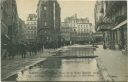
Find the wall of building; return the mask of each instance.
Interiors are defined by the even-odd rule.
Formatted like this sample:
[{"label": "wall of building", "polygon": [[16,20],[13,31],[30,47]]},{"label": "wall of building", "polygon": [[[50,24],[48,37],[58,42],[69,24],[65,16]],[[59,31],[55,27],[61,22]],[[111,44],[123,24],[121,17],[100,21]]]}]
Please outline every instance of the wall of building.
[{"label": "wall of building", "polygon": [[[95,17],[96,27],[95,27],[97,31],[102,31],[104,34],[104,46],[105,46],[112,49],[124,49],[126,48],[125,44],[127,44],[127,39],[126,41],[127,37],[125,36],[127,33],[127,22],[126,24],[127,18],[127,2],[125,1],[102,1],[98,2],[98,0],[95,6],[96,7],[94,11],[95,11]],[[102,16],[99,16],[99,14],[102,14]],[[97,20],[98,17],[101,20]],[[98,11],[102,11],[103,12],[98,12]],[[100,5],[97,3],[101,3]]]},{"label": "wall of building", "polygon": [[[18,18],[17,8],[16,1],[14,0],[2,0],[0,1],[1,3],[0,2],[1,8],[1,13],[0,11],[1,15],[1,57],[5,57],[9,52],[9,50],[12,51],[12,50],[18,42],[17,33],[18,35],[18,22],[19,16]],[[10,49],[9,46],[11,45],[12,45]]]},{"label": "wall of building", "polygon": [[68,23],[63,22],[62,21],[60,30],[61,34],[61,39],[68,42],[70,41],[70,32],[71,30],[68,24]]},{"label": "wall of building", "polygon": [[[16,1],[14,0],[2,0],[1,3],[1,9],[2,13],[1,11],[2,15],[1,21],[2,29],[1,27],[2,33],[2,37],[7,38],[11,40],[11,42],[16,43],[17,40],[16,39],[17,29],[18,25],[17,20],[18,22],[18,17],[17,8]],[[5,39],[1,39],[3,40]],[[4,42],[6,41],[2,41]]]},{"label": "wall of building", "polygon": [[25,35],[26,29],[25,30],[26,26],[25,22],[21,19],[19,17],[18,24],[18,28],[17,39],[19,44],[23,44],[26,43],[26,33]]},{"label": "wall of building", "polygon": [[58,42],[59,44],[60,38],[60,21],[61,23],[60,16],[60,10],[61,10],[59,5],[57,1],[53,0],[55,1],[42,1],[40,0],[38,4],[37,12],[38,18],[38,35],[37,33],[38,37],[38,43],[43,44],[49,44],[53,43],[53,44],[55,43],[57,47]]},{"label": "wall of building", "polygon": [[89,42],[90,38],[89,39],[91,32],[92,34],[92,23],[90,23],[88,18],[77,18],[77,14],[74,15],[70,17],[65,18],[64,22],[67,23],[69,28],[71,29],[70,34],[70,41],[72,41],[74,43],[79,43],[84,42],[82,43],[87,42]]},{"label": "wall of building", "polygon": [[28,43],[35,43],[37,38],[37,15],[35,14],[29,14],[27,20],[26,25],[27,25],[25,29],[26,29],[26,39]]}]

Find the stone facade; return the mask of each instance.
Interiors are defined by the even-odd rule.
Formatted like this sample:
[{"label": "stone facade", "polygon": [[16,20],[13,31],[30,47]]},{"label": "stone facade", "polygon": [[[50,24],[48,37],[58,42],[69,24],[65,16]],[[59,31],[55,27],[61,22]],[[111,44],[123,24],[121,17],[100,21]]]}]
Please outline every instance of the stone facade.
[{"label": "stone facade", "polygon": [[68,24],[68,23],[63,22],[62,21],[60,30],[61,32],[61,41],[64,43],[69,44],[70,42],[70,35],[71,29]]},{"label": "stone facade", "polygon": [[26,33],[25,32],[26,35],[26,39],[27,43],[35,43],[37,38],[37,15],[35,14],[29,14],[27,20],[26,25],[26,29],[25,27]]},{"label": "stone facade", "polygon": [[80,43],[89,42],[92,31],[92,23],[90,23],[88,18],[77,18],[77,14],[74,15],[70,17],[65,18],[64,22],[67,23],[68,23],[69,28],[71,29],[70,34],[70,40],[73,44],[76,43]]},{"label": "stone facade", "polygon": [[37,9],[38,25],[37,23],[38,29],[38,35],[37,33],[38,37],[38,43],[42,45],[43,46],[47,47],[49,46],[50,48],[50,45],[56,47],[58,47],[60,42],[60,21],[61,23],[60,15],[60,11],[61,9],[57,1],[55,0],[51,0],[53,1],[47,0],[48,1],[44,0],[39,0],[38,6]]},{"label": "stone facade", "polygon": [[17,39],[16,41],[16,37],[18,30],[18,17],[17,8],[16,1],[14,0],[2,0],[1,3],[1,28],[2,42],[3,44],[7,44],[7,41],[14,43],[16,43]]},{"label": "stone facade", "polygon": [[25,34],[26,30],[26,25],[24,20],[23,22],[23,20],[19,18],[18,23],[18,28],[17,39],[19,44],[23,44],[26,43],[26,32]]},{"label": "stone facade", "polygon": [[126,12],[127,8],[127,2],[125,1],[97,1],[95,7],[95,19],[96,31],[102,31],[104,36],[104,48],[119,49],[124,49],[126,48],[127,40],[127,36],[126,38],[127,32],[127,10]]},{"label": "stone facade", "polygon": [[[1,56],[2,58],[6,56],[8,54],[8,50],[12,51],[13,46],[15,47],[14,44],[15,46],[18,42],[18,37],[17,39],[18,33],[18,24],[19,16],[18,18],[17,8],[16,1],[14,0],[2,0],[0,1],[1,9],[1,13],[0,11],[1,15],[0,13],[1,17],[0,15],[1,19]],[[11,45],[14,45],[12,46],[11,47],[10,49],[9,46]]]}]

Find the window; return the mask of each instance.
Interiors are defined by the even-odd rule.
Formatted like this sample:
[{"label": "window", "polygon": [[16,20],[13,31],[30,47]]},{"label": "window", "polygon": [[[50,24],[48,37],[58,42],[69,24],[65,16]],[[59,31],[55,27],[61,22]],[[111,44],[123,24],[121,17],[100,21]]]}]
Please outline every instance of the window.
[{"label": "window", "polygon": [[47,10],[46,6],[45,5],[44,10]]},{"label": "window", "polygon": [[45,22],[44,25],[47,26],[47,22]]},{"label": "window", "polygon": [[30,18],[31,21],[33,18]]},{"label": "window", "polygon": [[49,38],[50,37],[46,37],[47,41]]}]

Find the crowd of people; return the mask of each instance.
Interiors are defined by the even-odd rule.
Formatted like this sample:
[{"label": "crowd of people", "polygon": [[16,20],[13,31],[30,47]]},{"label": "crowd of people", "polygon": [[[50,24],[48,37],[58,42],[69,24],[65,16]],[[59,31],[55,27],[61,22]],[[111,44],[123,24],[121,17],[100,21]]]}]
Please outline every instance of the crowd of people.
[{"label": "crowd of people", "polygon": [[24,43],[20,44],[16,44],[10,43],[5,46],[4,47],[4,51],[5,49],[4,53],[5,52],[3,56],[2,54],[2,58],[5,59],[12,59],[16,57],[14,56],[20,56],[22,58],[26,58],[28,56],[32,56],[37,54],[37,52],[39,52],[44,49],[43,48],[41,45],[35,44],[22,44]]},{"label": "crowd of people", "polygon": [[42,52],[44,48],[47,49],[52,49],[50,48],[55,49],[61,46],[60,45],[58,42],[58,44],[54,42],[52,42],[50,43],[41,44],[37,43],[9,43],[3,46],[2,44],[2,58],[5,59],[13,59],[17,56],[20,56],[22,58],[26,58],[28,56],[33,56],[37,54],[38,52]]}]

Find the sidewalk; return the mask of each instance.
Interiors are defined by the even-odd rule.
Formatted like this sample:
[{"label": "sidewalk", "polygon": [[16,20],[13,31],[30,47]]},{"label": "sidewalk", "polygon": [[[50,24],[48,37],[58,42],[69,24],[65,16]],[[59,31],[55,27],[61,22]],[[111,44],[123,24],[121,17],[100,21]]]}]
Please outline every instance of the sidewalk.
[{"label": "sidewalk", "polygon": [[115,50],[105,49],[105,50],[101,47],[103,46],[98,46],[100,47],[96,49],[95,54],[99,56],[97,60],[99,61],[97,62],[101,64],[98,65],[101,65],[104,71],[106,71],[108,73],[109,77],[115,81],[128,81],[128,55],[123,55],[121,51],[117,50]]},{"label": "sidewalk", "polygon": [[5,59],[7,60],[2,60],[1,65],[1,71],[2,69],[1,74],[2,79],[4,79],[10,76],[15,74],[19,71],[25,68],[37,63],[44,60],[49,56],[51,56],[51,54],[49,54],[49,51],[55,51],[53,49],[47,50],[46,49],[42,52],[44,53],[38,53],[37,55],[30,57],[30,56],[26,58],[22,59],[24,58],[20,58],[16,59],[17,58],[9,60]]}]

